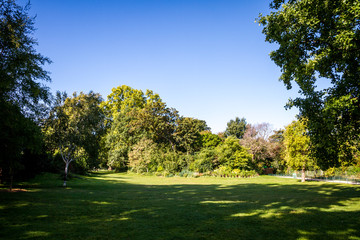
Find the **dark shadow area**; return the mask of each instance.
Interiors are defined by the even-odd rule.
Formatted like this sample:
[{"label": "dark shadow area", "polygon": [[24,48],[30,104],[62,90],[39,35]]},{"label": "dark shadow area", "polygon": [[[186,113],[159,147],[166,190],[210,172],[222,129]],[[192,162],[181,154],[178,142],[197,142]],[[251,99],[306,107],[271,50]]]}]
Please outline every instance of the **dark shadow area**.
[{"label": "dark shadow area", "polygon": [[38,191],[11,193],[0,193],[0,239],[195,239],[309,239],[313,240],[324,239],[360,239],[360,187],[335,184],[286,184],[282,183],[264,184],[255,183],[232,185],[222,185],[218,184],[204,185],[183,184],[179,185],[150,185],[128,184],[126,175],[112,175],[107,179],[104,174],[94,174],[92,178],[75,182],[70,189],[54,188],[43,188]]}]

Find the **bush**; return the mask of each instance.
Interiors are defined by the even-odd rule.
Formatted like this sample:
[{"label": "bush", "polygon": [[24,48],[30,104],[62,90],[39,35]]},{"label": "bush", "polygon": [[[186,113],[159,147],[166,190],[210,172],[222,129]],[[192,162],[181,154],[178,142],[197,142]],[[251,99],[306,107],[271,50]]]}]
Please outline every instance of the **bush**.
[{"label": "bush", "polygon": [[360,167],[358,166],[351,166],[347,168],[346,171],[347,175],[352,177],[359,178],[360,178]]},{"label": "bush", "polygon": [[252,156],[248,151],[248,150],[240,145],[238,139],[230,136],[231,137],[226,138],[224,143],[216,148],[218,159],[220,165],[228,166],[228,167],[233,169],[236,168],[244,169],[248,169],[252,158]]},{"label": "bush", "polygon": [[216,150],[204,148],[206,149],[202,149],[195,157],[195,161],[190,165],[190,169],[197,172],[202,173],[210,171],[214,170],[213,169],[213,163],[216,155],[215,151]]}]

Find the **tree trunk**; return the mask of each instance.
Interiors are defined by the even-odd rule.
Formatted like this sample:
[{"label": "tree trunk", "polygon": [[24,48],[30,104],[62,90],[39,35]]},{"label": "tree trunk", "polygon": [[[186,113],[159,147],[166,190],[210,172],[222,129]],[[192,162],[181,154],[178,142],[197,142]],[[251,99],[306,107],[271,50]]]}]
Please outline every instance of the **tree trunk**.
[{"label": "tree trunk", "polygon": [[10,168],[10,172],[9,170],[10,176],[10,182],[9,191],[11,192],[13,188],[13,171],[11,167]]},{"label": "tree trunk", "polygon": [[67,178],[68,172],[69,162],[66,162],[65,166],[64,179],[63,187],[66,187],[67,185]]},{"label": "tree trunk", "polygon": [[11,192],[13,188],[13,175],[11,172],[10,179],[10,185],[9,189],[10,191]]},{"label": "tree trunk", "polygon": [[301,182],[305,182],[305,166],[303,166],[301,174]]}]

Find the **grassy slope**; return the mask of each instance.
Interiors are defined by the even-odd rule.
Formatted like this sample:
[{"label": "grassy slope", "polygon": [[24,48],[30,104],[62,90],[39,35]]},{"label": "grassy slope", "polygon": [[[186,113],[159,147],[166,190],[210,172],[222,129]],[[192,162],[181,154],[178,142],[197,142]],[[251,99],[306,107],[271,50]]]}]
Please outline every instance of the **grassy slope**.
[{"label": "grassy slope", "polygon": [[195,178],[167,178],[120,174],[101,173],[82,179],[71,180],[67,189],[61,187],[62,182],[53,175],[48,174],[41,176],[24,186],[29,191],[12,193],[0,191],[0,239],[168,239],[360,239],[360,188],[356,186],[313,182],[303,184],[293,179],[285,179],[270,177],[262,177],[250,179]]}]

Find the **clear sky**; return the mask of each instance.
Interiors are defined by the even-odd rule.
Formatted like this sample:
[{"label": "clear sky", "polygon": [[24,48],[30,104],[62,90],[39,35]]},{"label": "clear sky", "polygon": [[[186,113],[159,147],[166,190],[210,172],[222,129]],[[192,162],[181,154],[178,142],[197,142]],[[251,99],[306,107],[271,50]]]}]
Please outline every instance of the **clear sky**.
[{"label": "clear sky", "polygon": [[[269,52],[277,47],[266,42],[261,27],[254,21],[259,13],[269,13],[269,1],[265,0],[91,0],[31,0],[31,15],[37,15],[35,22],[36,31],[35,36],[39,41],[38,51],[51,59],[53,63],[44,67],[51,72],[52,83],[49,85],[52,91],[81,92],[98,91],[105,99],[113,87],[124,85],[143,90],[150,89],[159,94],[169,107],[174,107],[184,116],[205,120],[214,133],[224,131],[228,120],[244,116],[249,124],[268,122],[276,129],[284,127],[296,118],[297,109],[285,110],[284,106],[289,98],[297,95],[297,89],[288,91],[278,79],[281,73],[279,68],[269,59]],[[24,1],[18,1],[22,6]]]}]

